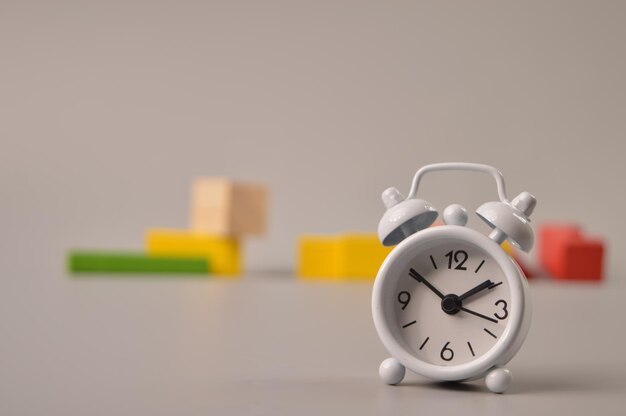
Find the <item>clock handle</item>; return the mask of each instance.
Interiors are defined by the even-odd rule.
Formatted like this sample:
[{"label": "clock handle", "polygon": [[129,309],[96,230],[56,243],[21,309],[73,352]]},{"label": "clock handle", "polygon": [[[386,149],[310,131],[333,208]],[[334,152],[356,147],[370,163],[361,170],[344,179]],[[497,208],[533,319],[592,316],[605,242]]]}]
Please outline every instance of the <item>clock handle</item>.
[{"label": "clock handle", "polygon": [[426,165],[417,171],[413,179],[410,191],[406,199],[414,198],[417,193],[420,181],[426,173],[437,171],[450,171],[455,170],[481,172],[489,174],[494,177],[495,180],[500,201],[509,205],[510,202],[507,197],[504,180],[503,176],[499,170],[491,166],[483,164],[456,162],[450,163],[438,163]]}]

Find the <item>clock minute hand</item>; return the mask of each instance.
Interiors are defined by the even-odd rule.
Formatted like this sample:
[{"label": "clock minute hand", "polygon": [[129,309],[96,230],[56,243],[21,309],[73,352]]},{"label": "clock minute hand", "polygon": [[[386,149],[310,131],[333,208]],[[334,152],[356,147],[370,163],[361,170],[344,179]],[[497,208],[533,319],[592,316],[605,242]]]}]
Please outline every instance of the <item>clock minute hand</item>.
[{"label": "clock minute hand", "polygon": [[497,320],[479,313],[461,306],[462,307],[459,307],[460,310],[471,314],[476,316],[487,320],[497,324],[498,322]]},{"label": "clock minute hand", "polygon": [[426,286],[432,291],[440,298],[443,299],[444,295],[435,287],[416,271],[415,269],[411,268],[409,272],[409,275],[419,282],[423,283]]},{"label": "clock minute hand", "polygon": [[458,301],[462,301],[469,297],[474,295],[488,288],[494,284],[491,280],[487,280],[459,296]]}]

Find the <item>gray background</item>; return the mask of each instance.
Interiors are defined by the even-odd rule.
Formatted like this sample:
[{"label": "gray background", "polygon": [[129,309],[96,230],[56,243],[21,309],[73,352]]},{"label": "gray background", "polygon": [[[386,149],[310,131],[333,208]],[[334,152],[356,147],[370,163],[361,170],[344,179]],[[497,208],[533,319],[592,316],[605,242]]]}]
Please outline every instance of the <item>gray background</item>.
[{"label": "gray background", "polygon": [[[492,164],[503,171],[511,193],[528,190],[539,198],[536,220],[574,220],[609,239],[613,253],[618,253],[625,227],[620,215],[623,198],[618,190],[625,172],[622,138],[626,125],[625,2],[292,2],[125,2],[12,4],[0,3],[0,109],[2,230],[8,237],[3,243],[41,244],[48,249],[59,246],[141,247],[143,231],[150,226],[187,226],[189,184],[194,176],[220,174],[266,181],[272,190],[271,228],[266,240],[249,243],[248,264],[251,269],[284,269],[294,265],[294,243],[297,233],[374,229],[383,210],[378,195],[392,184],[407,192],[412,173],[424,164],[440,161],[471,161]],[[452,200],[473,209],[496,194],[493,184],[485,178],[454,174],[429,177],[422,193],[441,209]],[[622,255],[610,256],[610,271],[626,267]]]},{"label": "gray background", "polygon": [[[540,199],[534,222],[574,221],[608,240],[607,279],[603,286],[538,284],[534,288],[539,317],[516,370],[524,373],[514,407],[538,402],[558,389],[556,403],[585,411],[572,397],[579,393],[598,406],[622,405],[624,361],[611,353],[624,346],[620,307],[625,264],[622,180],[625,176],[623,135],[626,127],[626,3],[617,1],[445,2],[288,1],[158,2],[0,2],[0,312],[3,340],[0,344],[0,405],[11,412],[52,413],[102,406],[109,411],[156,412],[144,403],[170,410],[225,410],[240,397],[243,408],[256,413],[279,411],[283,396],[294,396],[309,404],[335,403],[343,410],[360,401],[373,412],[412,395],[414,390],[381,390],[372,370],[384,356],[369,321],[369,285],[303,286],[291,279],[297,234],[309,232],[373,231],[383,211],[378,195],[391,184],[407,192],[413,173],[423,164],[441,161],[469,161],[493,164],[504,173],[511,195],[527,189]],[[269,235],[246,243],[247,278],[237,283],[163,280],[74,281],[64,274],[64,256],[68,247],[141,248],[145,229],[152,226],[186,227],[191,178],[218,174],[267,182],[272,189]],[[428,177],[420,193],[440,208],[458,201],[471,209],[496,196],[494,184],[484,176],[453,173]],[[247,345],[245,328],[256,331],[255,319],[231,333],[221,326],[241,322],[222,295],[243,307],[240,314],[257,317],[259,309],[274,317],[256,337],[260,352],[245,354],[232,345]],[[297,319],[310,331],[296,343],[279,335]],[[326,348],[308,348],[308,365],[297,359],[301,349],[326,339],[337,340]],[[298,299],[296,311],[285,312],[273,299]],[[488,400],[456,390],[467,406]],[[541,354],[549,344],[569,353],[562,356]],[[233,369],[232,384],[219,383],[228,372],[219,365]],[[350,322],[353,338],[336,338]],[[219,386],[205,403],[206,383]],[[447,390],[433,389],[436,397],[449,398]],[[266,303],[256,299],[255,290],[268,297]],[[352,304],[359,313],[341,315]],[[487,405],[496,414],[503,404]],[[214,313],[227,321],[210,321]]]}]

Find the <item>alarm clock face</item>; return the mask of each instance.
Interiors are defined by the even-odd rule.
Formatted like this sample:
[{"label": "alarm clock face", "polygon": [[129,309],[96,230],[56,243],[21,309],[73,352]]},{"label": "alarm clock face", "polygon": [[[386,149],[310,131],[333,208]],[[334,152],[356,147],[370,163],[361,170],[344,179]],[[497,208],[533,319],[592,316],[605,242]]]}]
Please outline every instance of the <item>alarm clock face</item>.
[{"label": "alarm clock face", "polygon": [[397,270],[397,286],[394,293],[395,303],[394,308],[397,331],[414,356],[425,362],[441,366],[457,365],[473,361],[493,348],[507,326],[511,304],[510,287],[502,268],[486,251],[477,246],[462,241],[454,242],[447,241],[431,244],[416,252],[405,267]]},{"label": "alarm clock face", "polygon": [[530,309],[526,304],[526,282],[518,266],[499,245],[477,231],[460,226],[446,225],[423,230],[407,238],[395,247],[385,260],[374,282],[372,302],[374,322],[378,333],[387,350],[406,367],[430,378],[444,380],[462,380],[480,376],[494,366],[506,364],[519,349],[526,335],[530,320]]}]

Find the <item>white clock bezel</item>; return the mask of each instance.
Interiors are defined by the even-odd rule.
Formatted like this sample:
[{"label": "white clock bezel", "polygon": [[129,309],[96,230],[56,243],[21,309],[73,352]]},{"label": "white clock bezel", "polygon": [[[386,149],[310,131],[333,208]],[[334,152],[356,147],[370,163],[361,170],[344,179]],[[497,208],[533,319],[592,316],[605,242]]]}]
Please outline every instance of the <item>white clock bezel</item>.
[{"label": "white clock bezel", "polygon": [[[446,381],[460,381],[484,376],[493,367],[506,364],[520,348],[526,336],[530,322],[530,308],[528,302],[526,279],[517,265],[497,243],[475,230],[453,225],[444,225],[423,230],[407,238],[395,247],[383,263],[374,282],[372,300],[372,310],[374,322],[377,332],[387,351],[405,367],[416,373],[435,380]],[[399,331],[400,326],[393,323],[396,319],[394,308],[396,301],[395,293],[399,279],[406,274],[397,272],[398,267],[405,268],[416,255],[420,245],[430,246],[434,240],[461,241],[478,246],[494,259],[505,275],[510,289],[511,302],[509,316],[506,322],[506,327],[496,343],[489,351],[474,360],[460,365],[440,366],[420,360],[403,344],[403,338]]]}]

